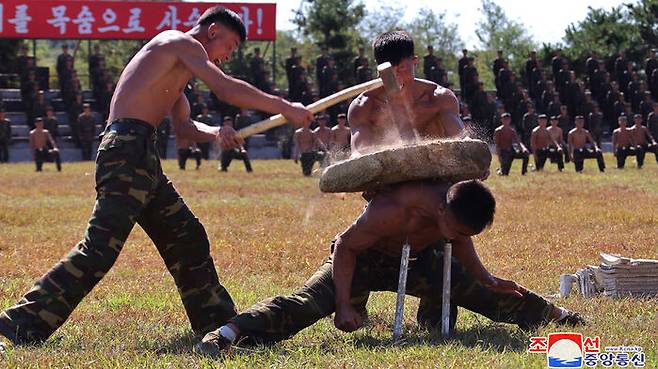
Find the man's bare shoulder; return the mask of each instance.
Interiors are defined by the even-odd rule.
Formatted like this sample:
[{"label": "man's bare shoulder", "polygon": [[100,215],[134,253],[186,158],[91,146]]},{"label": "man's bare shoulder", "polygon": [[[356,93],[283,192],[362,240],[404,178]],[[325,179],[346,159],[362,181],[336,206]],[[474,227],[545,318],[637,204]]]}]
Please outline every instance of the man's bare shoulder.
[{"label": "man's bare shoulder", "polygon": [[356,123],[360,123],[369,118],[373,109],[375,108],[376,100],[380,98],[379,95],[376,90],[369,91],[362,93],[353,100],[350,104],[348,111],[348,120],[352,126]]},{"label": "man's bare shoulder", "polygon": [[568,132],[569,137],[570,136],[575,135],[579,133],[578,129],[576,128],[574,128],[572,129]]},{"label": "man's bare shoulder", "polygon": [[453,91],[437,84],[436,83],[420,79],[417,79],[416,82],[419,87],[425,92],[429,95],[431,100],[439,107],[443,110],[451,110],[457,113],[459,112],[459,101]]},{"label": "man's bare shoulder", "polygon": [[495,128],[494,132],[502,132],[504,128],[504,126],[500,125],[502,126],[500,126],[496,128]]},{"label": "man's bare shoulder", "polygon": [[168,30],[160,33],[153,38],[149,43],[149,48],[158,49],[162,48],[166,49],[170,48],[178,52],[197,53],[202,53],[207,55],[201,43],[189,34],[175,30]]}]

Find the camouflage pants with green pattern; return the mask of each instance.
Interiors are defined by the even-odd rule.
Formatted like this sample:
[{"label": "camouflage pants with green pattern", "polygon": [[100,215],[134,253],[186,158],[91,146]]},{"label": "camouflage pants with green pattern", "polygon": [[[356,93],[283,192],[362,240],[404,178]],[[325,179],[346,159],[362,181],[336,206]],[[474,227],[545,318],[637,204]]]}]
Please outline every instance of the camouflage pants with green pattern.
[{"label": "camouflage pants with green pattern", "polygon": [[154,242],[176,284],[194,332],[201,335],[218,327],[236,314],[233,301],[226,290],[219,282],[209,250],[209,242],[204,228],[185,203],[162,171],[153,136],[138,134],[133,131],[119,133],[108,128],[99,147],[96,169],[96,203],[84,238],[58,263],[40,279],[18,304],[0,313],[0,333],[16,343],[31,343],[44,341],[63,324],[78,304],[112,267],[135,223],[140,225]]},{"label": "camouflage pants with green pattern", "polygon": [[[289,296],[279,296],[262,301],[229,321],[236,325],[248,343],[271,343],[286,339],[319,320],[335,312],[335,291],[332,276],[332,261],[330,257],[304,285],[301,289]],[[460,264],[453,259],[451,274],[452,281],[451,292],[451,327],[455,325],[457,313],[456,305],[486,316],[494,321],[518,324],[524,329],[546,324],[554,306],[533,292],[529,292],[521,298],[508,294],[497,293],[489,290],[467,273]],[[410,261],[407,280],[407,294],[420,298],[417,320],[420,325],[429,329],[437,329],[440,325],[442,293],[443,242],[436,242]],[[352,296],[351,301],[356,310],[364,312],[370,291],[397,291],[400,260],[374,251],[368,251],[358,257],[351,287]]]}]

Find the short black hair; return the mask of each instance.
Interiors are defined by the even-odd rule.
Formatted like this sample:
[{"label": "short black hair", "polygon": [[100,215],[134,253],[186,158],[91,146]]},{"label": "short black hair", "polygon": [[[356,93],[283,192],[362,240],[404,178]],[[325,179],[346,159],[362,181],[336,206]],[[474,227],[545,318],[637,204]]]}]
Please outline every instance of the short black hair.
[{"label": "short black hair", "polygon": [[384,32],[376,37],[372,45],[375,58],[377,64],[381,64],[385,62],[389,62],[393,65],[398,65],[402,59],[408,58],[414,56],[414,42],[411,36],[407,32],[401,31]]},{"label": "short black hair", "polygon": [[238,14],[221,6],[216,6],[206,10],[197,21],[197,25],[208,25],[212,23],[220,23],[237,33],[240,37],[241,42],[246,41],[246,29],[242,20]]},{"label": "short black hair", "polygon": [[495,198],[487,186],[481,180],[467,180],[453,184],[448,190],[446,197],[447,208],[460,224],[465,225],[478,234],[483,231],[486,227],[492,224],[494,219],[496,204]]}]

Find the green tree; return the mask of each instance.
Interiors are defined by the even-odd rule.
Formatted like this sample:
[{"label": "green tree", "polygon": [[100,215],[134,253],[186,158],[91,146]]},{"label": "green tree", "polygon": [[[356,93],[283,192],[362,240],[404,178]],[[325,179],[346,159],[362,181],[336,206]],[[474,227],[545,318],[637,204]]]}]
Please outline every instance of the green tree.
[{"label": "green tree", "polygon": [[658,0],[643,0],[636,3],[627,4],[626,6],[629,10],[629,14],[636,24],[639,35],[643,41],[642,46],[648,49],[658,47],[658,29],[656,26],[658,23]]},{"label": "green tree", "polygon": [[623,50],[634,54],[638,52],[638,48],[643,48],[639,29],[626,7],[620,6],[608,10],[590,7],[584,20],[568,26],[564,40],[566,44],[565,55],[574,60],[586,58],[590,52],[594,51],[603,57],[612,56]]},{"label": "green tree", "polygon": [[403,18],[405,14],[405,10],[399,1],[390,0],[380,3],[376,9],[366,11],[365,15],[359,26],[359,34],[363,40],[363,44],[370,44],[379,34],[400,29],[404,29]]},{"label": "green tree", "polygon": [[[503,50],[504,54],[508,59],[512,70],[517,71],[522,70],[523,65],[530,51],[536,48],[536,44],[525,28],[524,25],[508,18],[502,7],[497,4],[494,0],[482,0],[480,11],[482,16],[481,20],[476,25],[476,35],[482,47],[482,52],[478,54],[479,61],[477,62],[480,78],[489,89],[493,86],[493,74],[491,70],[491,66],[495,58],[497,50]],[[487,68],[482,68],[483,63]]]},{"label": "green tree", "polygon": [[353,0],[304,0],[301,7],[297,12],[293,21],[299,28],[304,37],[308,37],[316,46],[326,45],[335,59],[338,72],[338,78],[342,81],[353,81],[352,59],[355,55],[355,50],[359,41],[356,30],[365,13],[365,6],[360,2]]},{"label": "green tree", "polygon": [[[444,61],[444,67],[447,70],[457,70],[457,53],[463,48],[464,43],[459,35],[457,24],[447,22],[446,17],[446,12],[435,13],[433,10],[421,9],[417,15],[412,19],[406,27],[415,38],[416,55],[422,56],[426,54],[426,49],[428,45],[432,45],[435,51],[435,55],[442,57]],[[419,67],[421,67],[422,61],[422,57],[419,61]]]}]

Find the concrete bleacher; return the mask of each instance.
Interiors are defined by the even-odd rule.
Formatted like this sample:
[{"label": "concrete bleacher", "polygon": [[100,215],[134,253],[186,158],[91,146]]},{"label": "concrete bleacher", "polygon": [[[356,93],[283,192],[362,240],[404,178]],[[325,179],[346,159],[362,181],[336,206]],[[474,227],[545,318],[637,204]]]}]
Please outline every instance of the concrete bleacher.
[{"label": "concrete bleacher", "polygon": [[[12,143],[10,147],[10,162],[32,161],[32,156],[28,145],[29,129],[27,122],[27,117],[24,112],[19,89],[0,89],[0,95],[6,110],[6,117],[12,121]],[[57,143],[63,161],[81,161],[81,150],[75,146],[71,140],[71,131],[68,121],[68,115],[63,110],[63,104],[58,90],[44,91],[46,99],[55,110],[55,115],[59,123],[58,128],[59,137]],[[254,135],[249,140],[249,154],[252,159],[273,159],[282,157],[276,142],[268,141],[264,135]],[[176,158],[175,140],[172,134],[168,142],[167,159]],[[96,132],[100,133],[104,123],[100,114],[94,112],[96,125]],[[94,103],[91,91],[83,91],[83,102]],[[94,152],[97,148],[98,142],[94,142],[93,148]],[[214,116],[219,117],[216,112],[211,112]]]}]

